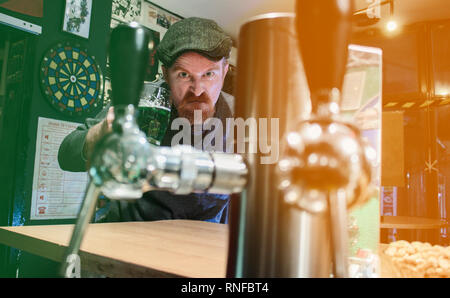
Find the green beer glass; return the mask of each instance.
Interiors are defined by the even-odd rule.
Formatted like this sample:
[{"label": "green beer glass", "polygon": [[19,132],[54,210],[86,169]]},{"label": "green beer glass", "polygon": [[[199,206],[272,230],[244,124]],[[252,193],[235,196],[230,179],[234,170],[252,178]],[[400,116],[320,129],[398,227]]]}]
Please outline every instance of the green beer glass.
[{"label": "green beer glass", "polygon": [[144,82],[143,91],[142,91],[138,107],[138,126],[146,135],[149,143],[160,146],[169,124],[170,119],[171,107],[169,96],[169,92],[167,89],[152,82]]}]

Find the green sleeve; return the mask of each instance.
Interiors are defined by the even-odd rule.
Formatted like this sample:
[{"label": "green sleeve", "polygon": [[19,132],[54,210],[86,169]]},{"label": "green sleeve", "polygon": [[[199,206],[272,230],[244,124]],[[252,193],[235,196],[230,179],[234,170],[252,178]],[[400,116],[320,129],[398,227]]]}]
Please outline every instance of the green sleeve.
[{"label": "green sleeve", "polygon": [[84,124],[78,126],[75,130],[65,137],[60,146],[58,152],[58,160],[60,168],[65,171],[78,172],[82,172],[86,171],[86,159],[83,155],[83,149],[85,142],[86,136],[89,129],[91,127],[102,121],[106,117],[109,106],[108,104],[106,107],[95,116],[95,118],[87,118]]}]

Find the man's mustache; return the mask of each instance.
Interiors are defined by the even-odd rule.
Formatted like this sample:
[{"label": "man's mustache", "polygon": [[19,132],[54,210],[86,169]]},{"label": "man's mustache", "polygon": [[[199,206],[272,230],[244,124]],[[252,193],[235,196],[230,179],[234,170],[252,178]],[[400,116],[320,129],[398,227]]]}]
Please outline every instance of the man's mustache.
[{"label": "man's mustache", "polygon": [[210,103],[211,101],[211,100],[207,94],[203,93],[199,96],[196,96],[196,95],[192,93],[189,93],[185,95],[182,102],[185,104],[191,103],[193,102],[197,102]]},{"label": "man's mustache", "polygon": [[212,117],[214,113],[214,106],[213,102],[209,96],[205,93],[203,93],[199,96],[197,96],[190,91],[183,99],[179,106],[177,108],[178,114],[180,117],[187,118],[191,124],[195,122],[194,115],[194,111],[195,103],[199,103],[202,104],[202,118],[205,119]]}]

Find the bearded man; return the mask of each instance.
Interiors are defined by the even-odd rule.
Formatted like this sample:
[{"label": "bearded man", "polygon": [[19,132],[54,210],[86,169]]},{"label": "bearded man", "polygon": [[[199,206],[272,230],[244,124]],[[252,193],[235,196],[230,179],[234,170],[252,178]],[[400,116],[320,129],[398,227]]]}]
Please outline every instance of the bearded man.
[{"label": "bearded man", "polygon": [[[233,117],[233,97],[221,91],[229,68],[228,60],[232,45],[232,40],[214,21],[202,18],[188,18],[175,23],[169,28],[157,49],[157,57],[161,61],[164,78],[161,84],[169,90],[172,107],[171,122],[163,140],[162,146],[173,146],[172,138],[179,132],[170,128],[172,122],[180,117],[186,119],[192,127],[191,135],[194,139],[196,133],[201,133],[201,140],[214,131],[209,130],[195,129],[195,125],[201,125],[210,118],[220,119],[225,128],[225,119]],[[201,220],[219,223],[227,223],[230,195],[199,193],[184,195],[177,195],[164,191],[146,191],[141,199],[131,202],[123,200],[115,201],[107,201],[106,207],[103,207],[104,218],[97,217],[97,221],[145,221],[175,219]],[[112,130],[112,124],[114,120],[114,107],[107,107],[94,118],[88,119],[80,126],[63,140],[58,153],[58,159],[61,169],[68,171],[86,171],[94,146],[104,135]],[[227,141],[221,140],[224,152]],[[228,132],[220,134],[225,140]]]}]

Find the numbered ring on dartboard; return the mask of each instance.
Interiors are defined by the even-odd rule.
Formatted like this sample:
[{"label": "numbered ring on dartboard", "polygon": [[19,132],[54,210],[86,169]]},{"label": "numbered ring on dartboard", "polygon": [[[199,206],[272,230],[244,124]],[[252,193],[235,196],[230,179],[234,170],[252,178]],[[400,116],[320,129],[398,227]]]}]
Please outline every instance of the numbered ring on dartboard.
[{"label": "numbered ring on dartboard", "polygon": [[90,112],[94,108],[101,106],[100,102],[103,95],[103,77],[100,66],[96,62],[93,56],[89,55],[86,49],[82,49],[80,46],[67,44],[59,44],[49,50],[45,55],[41,64],[41,85],[45,96],[56,109],[70,116],[80,116]]}]

